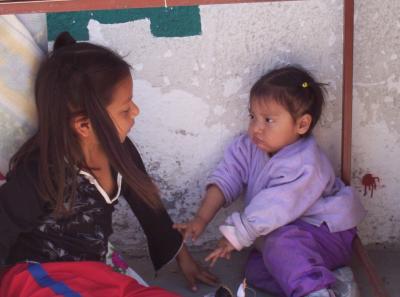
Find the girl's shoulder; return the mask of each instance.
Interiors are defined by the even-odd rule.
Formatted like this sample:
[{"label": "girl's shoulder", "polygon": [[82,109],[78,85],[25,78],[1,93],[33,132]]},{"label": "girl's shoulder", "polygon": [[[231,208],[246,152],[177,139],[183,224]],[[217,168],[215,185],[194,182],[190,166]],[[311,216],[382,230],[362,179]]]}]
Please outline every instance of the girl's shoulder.
[{"label": "girl's shoulder", "polygon": [[37,183],[38,175],[39,163],[37,154],[32,154],[23,160],[21,160],[13,166],[7,175],[7,182],[15,182],[24,184],[28,187]]},{"label": "girl's shoulder", "polygon": [[8,173],[6,182],[0,187],[0,203],[9,205],[10,207],[21,208],[21,205],[25,209],[35,212],[43,212],[46,208],[45,202],[41,199],[36,185],[38,184],[38,165],[37,161],[30,159],[19,164]]}]

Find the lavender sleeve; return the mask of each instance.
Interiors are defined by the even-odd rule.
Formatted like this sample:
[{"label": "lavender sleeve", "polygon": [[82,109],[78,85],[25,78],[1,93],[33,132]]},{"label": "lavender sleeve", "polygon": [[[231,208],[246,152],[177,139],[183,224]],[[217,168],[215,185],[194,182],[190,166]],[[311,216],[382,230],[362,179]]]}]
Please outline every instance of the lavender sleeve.
[{"label": "lavender sleeve", "polygon": [[222,159],[214,171],[207,180],[207,185],[215,184],[223,192],[226,203],[224,205],[228,205],[236,199],[243,190],[247,183],[249,174],[249,169],[251,157],[251,142],[247,135],[241,135],[235,139],[231,145],[227,148]]},{"label": "lavender sleeve", "polygon": [[[311,166],[305,166],[299,171],[294,171],[290,168],[282,168],[282,177],[272,182],[269,187],[263,190],[256,195],[245,209],[243,213],[236,212],[227,218],[225,226],[220,226],[220,230],[227,239],[231,242],[238,242],[237,250],[251,245],[257,237],[267,234],[280,227],[285,225],[298,218],[320,197],[327,182],[322,180],[315,169]],[[232,232],[228,231],[232,228]]]}]

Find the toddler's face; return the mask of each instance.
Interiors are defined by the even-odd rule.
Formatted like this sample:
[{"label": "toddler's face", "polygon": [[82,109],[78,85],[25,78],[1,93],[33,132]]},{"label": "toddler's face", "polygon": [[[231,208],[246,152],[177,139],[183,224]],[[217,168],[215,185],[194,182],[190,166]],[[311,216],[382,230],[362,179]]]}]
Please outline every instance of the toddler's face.
[{"label": "toddler's face", "polygon": [[135,121],[134,120],[139,113],[139,109],[137,105],[133,102],[133,84],[132,77],[129,75],[124,79],[119,82],[116,86],[114,90],[111,103],[106,108],[116,127],[121,141],[122,142],[124,141],[128,133],[133,126]]},{"label": "toddler's face", "polygon": [[270,154],[274,154],[284,147],[295,142],[300,137],[298,129],[298,125],[286,108],[274,100],[251,100],[249,114],[250,119],[249,121],[248,132],[253,142],[262,150]]}]

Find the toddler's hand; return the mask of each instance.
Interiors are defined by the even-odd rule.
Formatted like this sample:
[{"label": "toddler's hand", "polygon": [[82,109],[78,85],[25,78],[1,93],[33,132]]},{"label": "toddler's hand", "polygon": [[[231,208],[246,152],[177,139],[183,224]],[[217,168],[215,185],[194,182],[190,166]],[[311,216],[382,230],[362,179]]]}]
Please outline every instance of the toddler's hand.
[{"label": "toddler's hand", "polygon": [[208,255],[205,259],[205,261],[211,261],[210,265],[212,268],[216,262],[219,258],[223,258],[230,259],[231,253],[231,252],[235,250],[233,246],[226,238],[222,238],[219,242],[217,248]]},{"label": "toddler's hand", "polygon": [[194,241],[202,234],[207,224],[203,219],[197,216],[193,218],[193,219],[186,223],[174,224],[172,228],[176,229],[182,233],[184,237],[184,241],[190,238]]}]

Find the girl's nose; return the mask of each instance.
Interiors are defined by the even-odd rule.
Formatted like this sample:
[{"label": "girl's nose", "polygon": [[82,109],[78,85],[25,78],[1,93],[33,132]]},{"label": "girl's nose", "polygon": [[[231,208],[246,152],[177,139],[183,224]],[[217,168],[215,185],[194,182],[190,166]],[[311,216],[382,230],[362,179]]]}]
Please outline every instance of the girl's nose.
[{"label": "girl's nose", "polygon": [[132,101],[131,101],[132,103],[131,114],[133,118],[139,115],[140,111],[139,107]]}]

